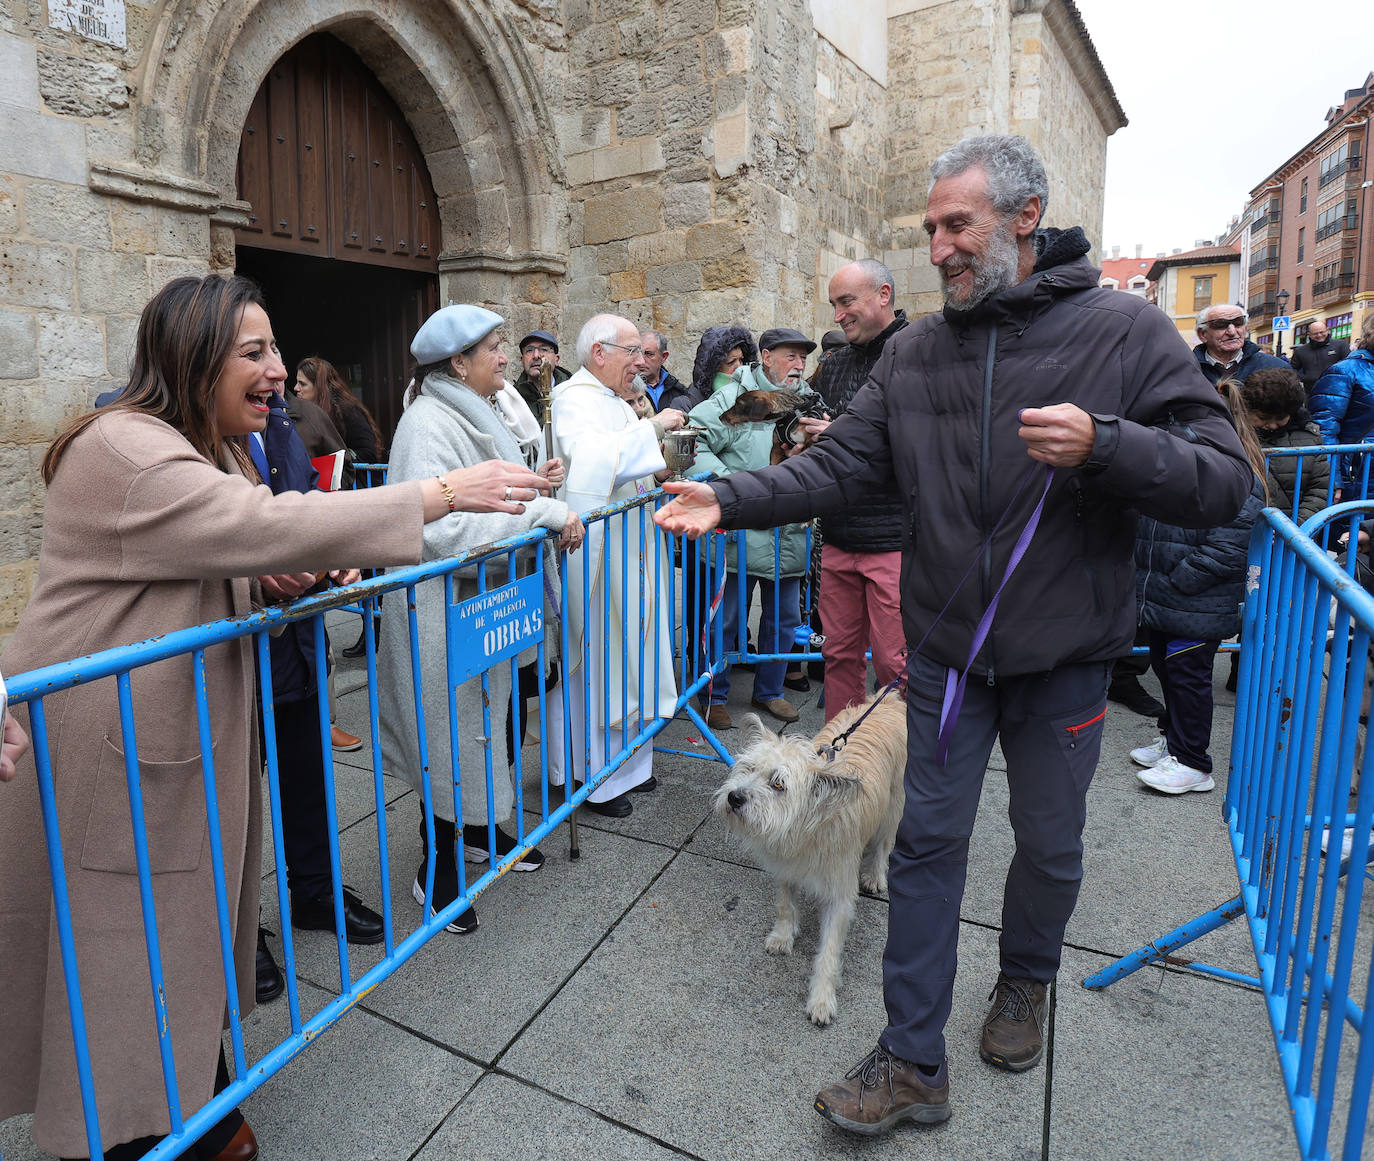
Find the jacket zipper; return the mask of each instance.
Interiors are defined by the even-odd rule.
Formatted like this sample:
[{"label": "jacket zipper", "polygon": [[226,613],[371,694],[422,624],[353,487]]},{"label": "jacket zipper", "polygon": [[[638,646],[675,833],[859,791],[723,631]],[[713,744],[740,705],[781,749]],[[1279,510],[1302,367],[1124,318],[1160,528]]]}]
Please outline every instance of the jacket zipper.
[{"label": "jacket zipper", "polygon": [[[989,331],[983,392],[982,408],[980,466],[980,516],[983,529],[988,528],[988,516],[990,505],[990,459],[992,388],[997,342],[997,330],[995,322]],[[983,605],[986,609],[992,598],[992,545],[990,539],[984,550],[982,563]],[[995,685],[995,667],[992,657],[992,640],[990,632],[987,644],[988,657],[987,672],[987,685]]]}]

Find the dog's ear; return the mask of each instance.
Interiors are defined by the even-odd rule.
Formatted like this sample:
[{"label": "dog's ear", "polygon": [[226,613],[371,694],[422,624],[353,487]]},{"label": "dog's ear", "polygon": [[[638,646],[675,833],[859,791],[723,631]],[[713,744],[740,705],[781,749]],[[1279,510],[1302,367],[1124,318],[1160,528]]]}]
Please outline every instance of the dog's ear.
[{"label": "dog's ear", "polygon": [[770,732],[763,724],[760,717],[754,713],[747,713],[741,720],[740,729],[742,745],[747,747],[769,736]]},{"label": "dog's ear", "polygon": [[824,799],[832,798],[837,802],[842,802],[852,795],[858,793],[862,785],[862,780],[858,777],[845,773],[831,772],[824,772],[817,775],[814,784],[814,791],[817,797]]}]

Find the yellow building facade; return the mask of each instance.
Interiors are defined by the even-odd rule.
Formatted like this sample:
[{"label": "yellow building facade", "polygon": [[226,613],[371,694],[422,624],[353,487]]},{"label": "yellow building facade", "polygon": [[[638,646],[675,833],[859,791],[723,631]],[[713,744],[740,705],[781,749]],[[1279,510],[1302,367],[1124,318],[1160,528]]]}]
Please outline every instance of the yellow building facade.
[{"label": "yellow building facade", "polygon": [[1222,303],[1244,304],[1245,296],[1240,253],[1233,248],[1212,246],[1159,258],[1148,271],[1148,278],[1157,283],[1156,304],[1170,317],[1180,334],[1190,347],[1196,344],[1196,318],[1206,306]]}]

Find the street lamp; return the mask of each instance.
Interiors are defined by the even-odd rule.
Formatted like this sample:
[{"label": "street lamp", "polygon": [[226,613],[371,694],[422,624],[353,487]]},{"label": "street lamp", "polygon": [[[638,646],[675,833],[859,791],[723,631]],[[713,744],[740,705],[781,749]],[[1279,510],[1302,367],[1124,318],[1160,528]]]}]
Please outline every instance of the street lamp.
[{"label": "street lamp", "polygon": [[[1291,294],[1285,289],[1280,289],[1276,295],[1277,313],[1281,316],[1286,315],[1288,302]],[[1283,357],[1282,344],[1282,331],[1275,330],[1276,348],[1275,352],[1278,357]]]}]

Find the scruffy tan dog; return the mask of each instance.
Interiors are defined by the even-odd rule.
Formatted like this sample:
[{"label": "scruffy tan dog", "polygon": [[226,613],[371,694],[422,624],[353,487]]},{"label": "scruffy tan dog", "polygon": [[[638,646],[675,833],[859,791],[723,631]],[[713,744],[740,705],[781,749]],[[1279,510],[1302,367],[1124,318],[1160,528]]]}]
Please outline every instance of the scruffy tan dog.
[{"label": "scruffy tan dog", "polygon": [[866,718],[831,761],[819,751],[859,717],[866,705],[844,710],[812,740],[797,735],[780,736],[766,729],[756,714],[745,715],[742,724],[743,749],[725,782],[714,795],[714,809],[747,850],[778,879],[777,921],[764,943],[770,954],[790,954],[798,926],[794,892],[800,889],[819,900],[821,913],[820,943],[814,960],[806,1012],[815,1025],[828,1025],[836,1013],[836,991],[840,981],[844,946],[860,888],[873,893],[886,892],[888,863],[903,809],[906,744],[906,705],[891,694]]}]

